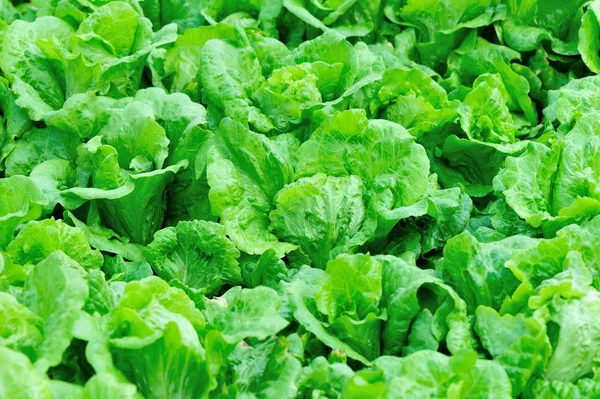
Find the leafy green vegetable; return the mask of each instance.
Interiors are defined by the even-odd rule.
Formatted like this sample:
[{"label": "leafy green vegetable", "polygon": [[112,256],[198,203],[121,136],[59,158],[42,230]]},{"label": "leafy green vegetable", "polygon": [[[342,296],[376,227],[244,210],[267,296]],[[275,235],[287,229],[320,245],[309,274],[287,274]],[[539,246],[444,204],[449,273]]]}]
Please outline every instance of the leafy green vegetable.
[{"label": "leafy green vegetable", "polygon": [[225,230],[222,226],[212,222],[197,221],[193,222],[181,222],[175,227],[169,227],[156,233],[152,242],[146,248],[145,256],[157,274],[167,281],[176,280],[192,289],[198,289],[203,290],[208,294],[216,292],[225,284],[235,285],[241,282],[241,278],[237,259],[240,253],[225,236]]},{"label": "leafy green vegetable", "polygon": [[600,397],[600,182],[600,1],[596,0],[86,0],[0,0],[0,399],[165,399],[286,399],[443,398],[590,399]]}]

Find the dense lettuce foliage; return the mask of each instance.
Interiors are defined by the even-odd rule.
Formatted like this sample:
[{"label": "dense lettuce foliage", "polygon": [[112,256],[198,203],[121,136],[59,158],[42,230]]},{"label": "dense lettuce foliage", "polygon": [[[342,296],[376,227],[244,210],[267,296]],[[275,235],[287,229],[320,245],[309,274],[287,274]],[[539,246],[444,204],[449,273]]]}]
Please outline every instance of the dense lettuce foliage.
[{"label": "dense lettuce foliage", "polygon": [[600,0],[0,0],[0,399],[197,399],[202,398],[279,399],[421,399],[592,399],[600,396],[600,75]]}]

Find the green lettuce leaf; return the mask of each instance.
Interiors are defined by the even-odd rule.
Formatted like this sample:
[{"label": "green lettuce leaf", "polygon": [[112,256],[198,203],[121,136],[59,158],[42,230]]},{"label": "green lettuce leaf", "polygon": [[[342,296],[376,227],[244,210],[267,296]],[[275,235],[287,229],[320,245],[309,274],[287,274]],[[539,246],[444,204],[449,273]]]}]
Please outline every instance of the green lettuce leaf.
[{"label": "green lettuce leaf", "polygon": [[0,354],[4,360],[0,366],[0,393],[3,397],[19,399],[28,399],[32,398],[41,399],[51,399],[52,397],[49,381],[46,377],[35,370],[30,361],[25,355],[5,347],[0,346]]},{"label": "green lettuce leaf", "polygon": [[34,265],[40,262],[56,251],[61,251],[72,259],[85,269],[100,268],[104,261],[99,251],[92,249],[83,231],[76,227],[72,227],[60,220],[46,219],[41,221],[31,221],[25,225],[7,247],[6,252],[15,263],[22,265],[30,264]]},{"label": "green lettuce leaf", "polygon": [[546,333],[546,327],[542,320],[532,317],[527,318],[521,314],[514,316],[508,314],[500,316],[493,309],[483,306],[478,306],[476,313],[475,328],[484,348],[489,352],[493,359],[502,365],[511,380],[512,386],[512,396],[518,396],[526,387],[530,379],[542,377],[549,358],[552,352],[549,339]]},{"label": "green lettuce leaf", "polygon": [[600,100],[599,92],[600,80],[597,76],[590,76],[579,79],[573,79],[556,89],[548,91],[548,103],[546,107],[543,111],[545,118],[552,122],[570,125],[579,120],[582,116],[591,112],[597,109],[597,105]]},{"label": "green lettuce leaf", "polygon": [[36,219],[41,215],[42,209],[48,202],[47,198],[36,184],[31,179],[18,175],[6,178],[0,180],[0,197],[2,200],[0,203],[0,233],[0,248],[4,248],[11,240],[14,233],[18,225],[23,222]]},{"label": "green lettuce leaf", "polygon": [[268,215],[272,208],[272,202],[275,195],[279,190],[292,181],[293,173],[291,162],[292,153],[297,146],[297,141],[290,136],[281,136],[271,139],[250,131],[241,124],[230,119],[224,119],[221,123],[217,144],[209,152],[207,175],[210,188],[209,197],[213,213],[219,217],[233,243],[241,250],[250,254],[259,254],[271,248],[280,256],[296,248],[293,244],[278,242],[277,238],[268,231]]},{"label": "green lettuce leaf", "polygon": [[340,397],[342,391],[354,374],[353,370],[346,363],[330,363],[323,357],[317,357],[307,366],[303,368],[301,377],[298,382],[299,391],[304,394],[308,394],[324,396],[334,398]]},{"label": "green lettuce leaf", "polygon": [[143,67],[145,59],[154,48],[176,41],[176,26],[172,24],[166,26],[156,33],[152,32],[151,22],[142,16],[130,5],[124,2],[114,1],[99,7],[84,20],[69,41],[68,50],[57,48],[56,52],[62,52],[66,74],[66,85],[68,96],[89,91],[93,91],[116,98],[130,96],[140,88]]},{"label": "green lettuce leaf", "polygon": [[2,339],[0,339],[0,346],[18,351],[26,355],[31,359],[35,359],[36,350],[43,340],[41,318],[25,306],[19,303],[15,297],[10,294],[4,292],[0,292],[0,307],[1,313],[0,322],[0,330]]},{"label": "green lettuce leaf", "polygon": [[16,21],[7,29],[0,54],[0,68],[13,84],[13,90],[18,97],[16,101],[19,106],[25,109],[33,120],[40,120],[45,113],[61,107],[67,96],[66,79],[66,72],[59,55],[54,52],[52,46],[64,47],[74,32],[73,28],[66,22],[53,16],[39,18],[32,22]]},{"label": "green lettuce leaf", "polygon": [[372,359],[378,356],[380,352],[380,340],[381,320],[386,317],[379,311],[379,304],[382,294],[382,265],[368,255],[341,255],[328,263],[326,269],[326,274],[317,282],[321,288],[315,294],[316,306],[320,313],[327,316],[328,330],[357,350],[367,358]]},{"label": "green lettuce leaf", "polygon": [[407,208],[416,203],[423,195],[428,186],[428,161],[424,148],[414,142],[413,138],[399,125],[382,120],[368,120],[363,110],[349,110],[335,115],[331,119],[324,121],[300,147],[296,156],[295,172],[298,177],[310,176],[316,173],[325,173],[331,176],[343,176],[354,175],[360,177],[365,186],[364,201],[369,203],[376,211],[377,225],[376,239],[388,234],[390,229],[403,217],[413,216],[419,210]]},{"label": "green lettuce leaf", "polygon": [[88,285],[84,278],[85,270],[70,258],[60,251],[56,251],[36,265],[25,283],[21,297],[21,302],[40,317],[42,329],[44,333],[43,339],[36,348],[34,363],[35,368],[44,374],[49,368],[60,364],[65,351],[70,344],[72,337],[72,329],[78,317],[79,312],[84,306],[89,294]]},{"label": "green lettuce leaf", "polygon": [[198,84],[197,76],[199,69],[201,51],[205,44],[211,40],[238,41],[241,34],[232,27],[225,24],[219,24],[214,26],[206,26],[196,27],[186,30],[183,34],[178,36],[173,47],[169,48],[164,55],[164,70],[160,78],[170,82],[170,91],[193,91]]},{"label": "green lettuce leaf", "polygon": [[375,361],[375,366],[383,371],[386,379],[390,379],[388,397],[398,398],[407,397],[424,397],[431,396],[446,397],[450,395],[467,398],[487,397],[492,398],[512,398],[510,381],[503,369],[497,364],[488,360],[477,359],[475,352],[469,351],[450,357],[434,351],[423,350],[402,358],[383,356]]},{"label": "green lettuce leaf", "polygon": [[503,16],[503,10],[495,0],[470,0],[457,2],[446,0],[429,0],[425,1],[411,0],[407,1],[397,0],[388,2],[384,9],[385,15],[392,21],[399,24],[415,27],[417,34],[416,50],[422,64],[434,68],[441,68],[446,61],[448,54],[457,47],[465,36],[473,29],[491,24]]},{"label": "green lettuce leaf", "polygon": [[300,270],[289,283],[285,281],[281,283],[294,318],[299,323],[325,345],[349,357],[365,364],[369,364],[369,360],[350,344],[343,341],[328,329],[323,316],[317,308],[315,297],[320,287],[320,281],[325,277],[325,272],[319,269],[303,266]]},{"label": "green lettuce leaf", "polygon": [[578,31],[581,25],[582,9],[585,2],[580,0],[573,0],[565,3],[553,2],[541,2],[534,0],[519,1],[511,0],[506,3],[507,10],[506,20],[501,23],[503,37],[509,46],[519,51],[530,51],[536,49],[543,41],[548,41],[553,51],[563,55],[572,55],[577,54]]},{"label": "green lettuce leaf", "polygon": [[229,388],[239,396],[289,399],[297,397],[298,389],[296,382],[302,370],[301,362],[289,353],[290,342],[284,337],[271,339],[253,348],[240,348],[229,357],[234,365],[230,378],[232,382]]},{"label": "green lettuce leaf", "polygon": [[242,282],[238,262],[239,252],[225,235],[225,228],[221,225],[212,222],[198,221],[180,222],[174,227],[170,227],[160,230],[154,235],[154,239],[144,250],[145,257],[158,275],[167,281],[176,280],[185,285],[191,289],[198,290],[208,295],[218,292],[224,284],[236,285]]},{"label": "green lettuce leaf", "polygon": [[300,247],[303,252],[307,254],[315,267],[324,268],[328,261],[335,258],[340,253],[351,252],[367,241],[370,235],[370,228],[366,220],[366,208],[362,196],[363,187],[360,178],[355,176],[339,177],[331,177],[320,173],[308,178],[303,178],[283,188],[274,198],[275,208],[270,214],[271,223],[270,228],[276,236]]},{"label": "green lettuce leaf", "polygon": [[517,158],[508,157],[504,168],[494,180],[494,189],[503,193],[506,201],[516,213],[534,227],[543,226],[549,234],[574,221],[586,220],[598,214],[598,196],[595,182],[598,169],[593,161],[599,142],[594,130],[600,115],[593,113],[578,121],[575,125],[563,138],[553,141],[550,146],[533,142],[529,144],[526,151]]},{"label": "green lettuce leaf", "polygon": [[334,3],[327,1],[310,2],[299,0],[283,0],[284,7],[291,13],[306,24],[325,32],[332,30],[347,37],[354,36],[365,36],[371,33],[374,29],[379,17],[379,12],[380,2],[376,1],[374,2],[362,0],[356,1],[347,1]]},{"label": "green lettuce leaf", "polygon": [[[158,398],[166,396],[201,397],[207,394],[209,387],[209,374],[206,361],[206,354],[198,335],[204,329],[204,318],[184,292],[176,288],[169,287],[167,283],[156,277],[150,277],[140,281],[130,282],[125,287],[118,307],[107,316],[106,323],[110,338],[105,350],[110,350],[116,365],[130,381],[134,382],[142,395],[147,398]],[[197,376],[193,379],[187,378],[192,371]],[[95,345],[104,345],[101,340]]]},{"label": "green lettuce leaf", "polygon": [[548,323],[548,334],[552,348],[552,354],[548,362],[544,377],[550,380],[557,380],[569,382],[574,382],[590,373],[595,366],[595,359],[600,343],[600,333],[592,322],[600,310],[600,297],[597,290],[589,288],[591,277],[583,268],[581,256],[571,251],[566,261],[569,265],[569,269],[542,283],[530,300],[531,307],[544,315]]},{"label": "green lettuce leaf", "polygon": [[436,268],[444,279],[465,301],[471,314],[479,306],[488,306],[494,309],[498,310],[507,296],[511,296],[519,284],[519,280],[514,276],[511,270],[505,267],[505,263],[510,260],[515,252],[524,249],[531,248],[537,245],[536,240],[525,236],[512,236],[502,240],[488,243],[480,242],[470,233],[466,231],[449,239],[444,248],[444,257],[436,264]]},{"label": "green lettuce leaf", "polygon": [[288,325],[288,321],[281,316],[278,311],[281,304],[281,299],[275,290],[261,286],[253,289],[243,289],[239,287],[232,288],[221,297],[214,299],[207,304],[207,328],[219,330],[226,341],[232,343],[236,343],[248,337],[253,337],[262,340],[280,331]]},{"label": "green lettuce leaf", "polygon": [[383,324],[382,335],[383,353],[387,355],[406,355],[426,349],[437,350],[443,341],[451,353],[457,353],[461,350],[473,348],[474,343],[468,318],[466,304],[451,287],[445,284],[431,270],[423,270],[399,258],[388,255],[379,255],[374,258],[383,265],[383,275],[382,279],[383,289],[382,305],[387,311],[387,321]]}]

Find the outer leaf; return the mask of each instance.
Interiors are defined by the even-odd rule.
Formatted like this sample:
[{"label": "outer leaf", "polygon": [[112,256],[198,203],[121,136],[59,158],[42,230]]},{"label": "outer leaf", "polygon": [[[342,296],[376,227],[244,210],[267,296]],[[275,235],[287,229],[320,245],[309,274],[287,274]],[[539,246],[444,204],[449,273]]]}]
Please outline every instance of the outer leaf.
[{"label": "outer leaf", "polygon": [[519,395],[525,388],[530,378],[541,377],[548,360],[552,351],[549,340],[546,334],[546,328],[541,320],[534,318],[527,318],[522,315],[513,316],[509,315],[500,316],[493,310],[484,306],[479,306],[476,313],[477,318],[475,328],[485,349],[489,351],[493,358],[503,366],[511,380],[513,397]]},{"label": "outer leaf", "polygon": [[317,174],[312,177],[301,179],[280,191],[275,198],[276,209],[270,213],[271,223],[271,228],[278,237],[297,245],[309,256],[315,267],[324,268],[327,262],[343,252],[349,252],[365,242],[369,237],[369,233],[365,227],[366,210],[362,197],[363,188],[360,179],[354,176],[342,177],[330,177],[323,174]]},{"label": "outer leaf", "polygon": [[246,348],[232,355],[235,360],[235,364],[232,377],[234,389],[238,390],[240,395],[254,395],[265,398],[274,399],[291,399],[297,397],[298,391],[296,381],[301,371],[301,362],[289,353],[289,343],[286,338],[281,337],[277,339],[274,338],[254,348]]},{"label": "outer leaf", "polygon": [[536,245],[536,241],[528,237],[520,236],[512,236],[500,241],[488,243],[481,243],[468,232],[464,232],[450,239],[444,248],[444,258],[435,266],[445,281],[451,285],[466,303],[470,312],[474,312],[477,307],[481,305],[488,306],[498,310],[507,296],[511,295],[520,283],[510,270],[504,266],[514,252],[523,249],[531,248]]},{"label": "outer leaf", "polygon": [[160,277],[166,280],[176,280],[192,289],[200,290],[207,294],[214,294],[225,284],[235,285],[241,283],[241,277],[238,262],[239,252],[233,245],[226,236],[224,227],[213,222],[197,221],[178,223],[176,227],[171,227],[158,231],[154,236],[154,240],[145,249],[145,257]]},{"label": "outer leaf", "polygon": [[[198,336],[198,331],[202,331],[204,324],[203,317],[183,291],[171,287],[165,282],[156,277],[150,277],[138,282],[131,282],[125,287],[119,307],[110,314],[108,327],[110,332],[110,349],[115,359],[116,364],[129,380],[135,382],[140,392],[145,398],[178,397],[202,397],[208,393],[209,379],[205,353]],[[195,375],[194,379],[188,378],[191,373]],[[102,341],[94,343],[102,345]]]},{"label": "outer leaf", "polygon": [[316,308],[323,314],[328,316],[330,330],[342,340],[350,345],[368,358],[376,358],[380,352],[380,342],[381,318],[385,318],[379,310],[379,304],[382,294],[381,279],[382,267],[377,261],[367,255],[341,255],[327,264],[326,274],[320,281],[320,290],[315,293]]},{"label": "outer leaf", "polygon": [[16,228],[19,223],[35,219],[41,215],[42,206],[46,205],[48,201],[46,197],[32,180],[23,176],[15,176],[8,178],[0,179],[0,211],[0,248],[5,247],[11,239]]},{"label": "outer leaf", "polygon": [[0,55],[0,67],[14,84],[13,89],[18,98],[17,102],[22,107],[26,109],[32,120],[39,120],[48,112],[61,107],[66,98],[65,71],[59,60],[48,48],[49,44],[63,47],[73,32],[73,28],[67,23],[57,18],[49,16],[38,18],[33,22],[15,21],[7,30]]},{"label": "outer leaf", "polygon": [[82,309],[89,294],[88,286],[83,276],[85,271],[76,263],[59,250],[38,264],[30,275],[24,286],[21,300],[28,308],[42,319],[44,338],[36,351],[35,368],[44,374],[49,368],[60,364],[64,352],[70,344],[72,337],[72,329],[78,317],[78,313]]},{"label": "outer leaf", "polygon": [[318,280],[323,277],[324,272],[321,270],[304,266],[296,275],[290,283],[282,283],[283,289],[285,290],[294,318],[307,330],[316,336],[319,341],[331,348],[337,350],[351,358],[359,361],[365,364],[369,364],[369,360],[351,346],[341,340],[334,334],[327,330],[323,323],[318,317],[319,313],[316,307],[315,297],[318,287]]},{"label": "outer leaf", "polygon": [[[288,325],[288,321],[282,318],[278,312],[280,305],[280,299],[277,292],[270,288],[261,286],[253,289],[239,289],[233,288],[224,295],[227,301],[224,308],[220,308],[218,302],[213,303],[214,313],[209,320],[209,326],[218,329],[229,343],[236,343],[248,337],[255,337],[261,340],[277,333]],[[219,301],[218,298],[212,301]]]},{"label": "outer leaf", "polygon": [[40,262],[56,251],[61,251],[72,259],[85,269],[98,268],[102,266],[103,260],[100,252],[91,248],[89,243],[86,238],[84,232],[75,227],[72,227],[59,220],[47,219],[42,221],[34,221],[30,222],[22,229],[14,240],[7,246],[7,253],[12,257],[13,261],[21,265],[30,264],[36,264]]},{"label": "outer leaf", "polygon": [[498,364],[490,361],[477,359],[475,352],[467,352],[451,357],[432,351],[421,351],[403,358],[397,358],[385,356],[378,359],[375,363],[378,368],[383,369],[387,378],[393,378],[390,385],[391,397],[398,398],[414,396],[419,397],[435,396],[442,397],[455,394],[465,398],[474,398],[481,397],[506,399],[511,397],[511,385],[507,375]]},{"label": "outer leaf", "polygon": [[226,118],[221,123],[218,146],[209,152],[209,159],[207,175],[210,188],[209,196],[213,213],[219,217],[229,236],[239,249],[250,254],[260,254],[268,249],[273,249],[280,257],[296,247],[291,244],[278,242],[277,238],[268,232],[268,214],[271,209],[271,201],[277,192],[292,180],[290,156],[297,144],[290,136],[280,136],[276,139],[268,139],[258,134],[249,131],[239,123]]},{"label": "outer leaf", "polygon": [[[382,332],[383,353],[393,355],[404,353],[408,354],[424,349],[437,349],[440,342],[445,341],[447,346],[451,353],[457,353],[461,350],[471,348],[473,343],[466,311],[466,304],[453,290],[429,271],[420,269],[398,258],[387,255],[380,255],[375,258],[383,265],[383,293],[382,306],[387,309],[388,319],[384,324]],[[423,336],[429,337],[424,341]]]},{"label": "outer leaf", "polygon": [[8,398],[21,399],[28,399],[32,398],[39,399],[51,399],[52,397],[48,380],[41,374],[36,371],[27,357],[20,353],[4,347],[0,347],[0,355],[3,361],[0,365],[0,396]]},{"label": "outer leaf", "polygon": [[360,319],[371,312],[378,312],[379,302],[381,295],[381,264],[367,255],[358,254],[353,256],[341,255],[327,264],[327,276],[322,283],[322,288],[315,298],[318,308],[322,313],[327,315],[333,320],[345,313]]},{"label": "outer leaf", "polygon": [[4,292],[0,292],[0,338],[0,346],[15,350],[25,354],[31,358],[35,358],[35,351],[39,346],[43,339],[41,328],[41,319],[26,307],[18,302],[16,298],[9,294]]}]

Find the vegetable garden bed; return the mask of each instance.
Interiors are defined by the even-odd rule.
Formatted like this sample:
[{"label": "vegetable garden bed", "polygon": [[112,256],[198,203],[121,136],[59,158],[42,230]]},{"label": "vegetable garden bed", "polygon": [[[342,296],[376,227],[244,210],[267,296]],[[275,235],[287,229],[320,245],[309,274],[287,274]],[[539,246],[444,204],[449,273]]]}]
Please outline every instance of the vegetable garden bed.
[{"label": "vegetable garden bed", "polygon": [[0,399],[204,398],[279,399],[463,398],[600,399],[600,274],[600,1],[486,0],[127,0],[0,0]]}]

